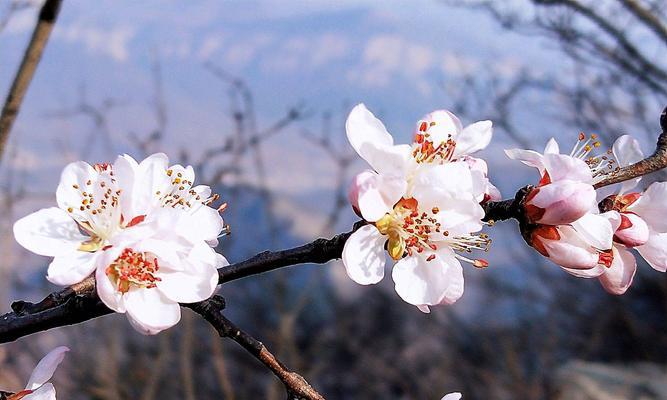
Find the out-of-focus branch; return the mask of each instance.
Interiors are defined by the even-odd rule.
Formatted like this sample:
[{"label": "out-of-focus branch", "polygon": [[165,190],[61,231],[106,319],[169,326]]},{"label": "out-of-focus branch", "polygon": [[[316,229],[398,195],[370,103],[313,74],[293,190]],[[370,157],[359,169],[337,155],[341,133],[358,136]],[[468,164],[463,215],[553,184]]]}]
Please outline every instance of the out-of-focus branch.
[{"label": "out-of-focus branch", "polygon": [[224,307],[224,300],[218,296],[215,296],[210,299],[202,302],[187,306],[200,315],[210,323],[217,331],[221,337],[227,337],[235,341],[272,371],[275,376],[283,383],[288,394],[288,399],[296,399],[322,400],[325,398],[317,392],[302,376],[295,372],[291,371],[285,366],[268,350],[264,344],[239,328],[224,316],[221,311]]},{"label": "out-of-focus branch", "polygon": [[1,161],[11,129],[20,109],[21,104],[43,52],[58,15],[62,0],[46,0],[40,11],[37,22],[30,41],[22,60],[6,99],[0,117],[0,161]]}]

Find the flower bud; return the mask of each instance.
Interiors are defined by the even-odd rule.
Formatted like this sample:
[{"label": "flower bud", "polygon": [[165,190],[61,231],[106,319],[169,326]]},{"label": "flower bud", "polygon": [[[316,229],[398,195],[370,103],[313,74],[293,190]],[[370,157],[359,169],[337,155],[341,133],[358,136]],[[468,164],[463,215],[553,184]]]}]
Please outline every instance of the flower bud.
[{"label": "flower bud", "polygon": [[595,201],[596,197],[595,190],[591,184],[567,180],[562,180],[539,187],[533,189],[526,198],[525,208],[527,217],[529,222],[534,223],[550,225],[559,225],[568,224],[573,222],[580,218],[596,206]]},{"label": "flower bud", "polygon": [[614,236],[615,241],[624,245],[627,247],[634,247],[643,245],[649,240],[649,228],[645,221],[640,217],[635,214],[629,213],[621,213],[621,223]]}]

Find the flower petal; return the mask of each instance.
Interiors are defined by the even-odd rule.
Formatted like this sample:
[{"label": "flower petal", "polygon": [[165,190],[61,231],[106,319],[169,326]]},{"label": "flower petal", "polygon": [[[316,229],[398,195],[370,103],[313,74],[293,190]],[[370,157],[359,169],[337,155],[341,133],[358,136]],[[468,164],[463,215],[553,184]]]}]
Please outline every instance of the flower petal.
[{"label": "flower petal", "polygon": [[76,251],[80,244],[90,238],[81,233],[76,222],[64,211],[55,207],[43,209],[38,211],[20,219],[14,224],[13,229],[14,235],[18,243],[25,248],[34,253],[45,256],[55,256],[64,255]]},{"label": "flower petal", "polygon": [[[426,132],[430,137],[430,139],[436,146],[442,142],[446,142],[448,139],[457,138],[463,129],[461,122],[454,114],[447,110],[436,110],[424,116],[417,124],[415,133],[417,134]],[[424,126],[426,130],[421,130]]]},{"label": "flower petal", "polygon": [[[638,141],[629,135],[623,135],[614,142],[612,149],[613,154],[618,164],[618,166],[623,167],[631,165],[643,159],[644,156]],[[634,188],[641,179],[640,177],[622,183],[619,194],[622,194]]]},{"label": "flower petal", "polygon": [[448,198],[453,199],[474,199],[472,174],[466,162],[453,162],[444,164],[431,164],[420,167],[414,177],[412,187],[411,196],[417,199],[422,208],[429,209],[433,207],[440,206],[444,199]]},{"label": "flower petal", "polygon": [[395,285],[395,290],[404,301],[417,306],[424,305],[452,304],[462,296],[464,288],[463,270],[459,262],[454,256],[452,251],[448,249],[442,249],[434,253],[435,257],[430,261],[426,261],[427,253],[423,256],[408,256],[398,261],[391,272]]},{"label": "flower petal", "polygon": [[664,217],[667,215],[667,182],[654,182],[641,195],[638,200],[633,203],[628,207],[628,211],[633,212],[642,217],[652,230],[659,232],[667,232],[667,218]]},{"label": "flower petal", "polygon": [[100,252],[90,253],[92,252],[75,251],[69,254],[56,256],[48,267],[47,280],[57,285],[66,286],[75,284],[80,282],[94,272],[96,267],[96,260]]},{"label": "flower petal", "polygon": [[465,127],[456,138],[456,145],[454,155],[456,157],[463,155],[471,154],[486,148],[492,139],[492,122],[488,120],[483,121],[479,121]]},{"label": "flower petal", "polygon": [[363,285],[376,284],[383,278],[386,261],[384,246],[386,239],[377,229],[374,225],[365,225],[353,233],[346,242],[342,254],[342,259],[348,276],[354,281]]},{"label": "flower petal", "polygon": [[56,400],[56,391],[54,387],[51,383],[46,383],[29,394],[22,397],[22,400]]},{"label": "flower petal", "polygon": [[158,333],[177,324],[180,320],[180,306],[175,302],[165,297],[160,291],[155,288],[149,289],[132,289],[124,295],[124,300],[128,317],[134,328],[144,335],[153,335]]},{"label": "flower petal", "polygon": [[157,283],[157,288],[169,299],[175,302],[186,303],[192,303],[204,300],[210,297],[214,292],[218,283],[217,260],[216,253],[206,245],[195,246],[187,259],[183,261],[187,268],[180,270],[161,270],[159,274],[161,281]]},{"label": "flower petal", "polygon": [[393,209],[394,205],[398,202],[405,193],[407,184],[405,180],[400,178],[390,177],[380,175],[373,171],[368,170],[358,174],[354,179],[350,191],[350,198],[354,206],[358,209],[362,216],[367,221],[374,222],[378,220]]},{"label": "flower petal", "polygon": [[636,259],[630,252],[617,246],[614,246],[613,251],[613,260],[611,265],[604,274],[599,277],[600,282],[606,291],[612,294],[620,295],[626,292],[633,280],[636,270]]},{"label": "flower petal", "polygon": [[649,239],[645,244],[637,247],[636,248],[641,255],[651,267],[660,272],[667,272],[667,233],[661,233],[651,232]]},{"label": "flower petal", "polygon": [[561,154],[545,154],[543,159],[545,168],[552,182],[563,180],[568,180],[588,183],[592,183],[592,175],[589,166],[581,159]]},{"label": "flower petal", "polygon": [[504,151],[508,158],[520,161],[526,165],[537,168],[540,172],[541,175],[545,169],[544,164],[543,155],[537,152],[532,150],[512,149],[505,149]]},{"label": "flower petal", "polygon": [[559,146],[555,139],[554,137],[550,138],[546,145],[544,150],[544,154],[558,154],[560,153]]},{"label": "flower petal", "polygon": [[462,398],[462,394],[458,392],[454,392],[452,393],[447,394],[440,400],[461,400]]},{"label": "flower petal", "polygon": [[111,249],[105,250],[97,260],[97,264],[95,273],[96,283],[96,288],[98,295],[104,304],[110,309],[120,313],[126,313],[126,308],[124,302],[123,295],[117,289],[106,274],[107,267],[119,256],[123,249],[122,247],[112,247]]},{"label": "flower petal", "polygon": [[33,371],[25,388],[29,390],[34,390],[43,385],[50,380],[59,364],[63,361],[65,353],[70,350],[68,347],[62,346],[56,348],[50,352],[43,358],[42,358]]},{"label": "flower petal", "polygon": [[616,211],[610,211],[603,214],[586,213],[585,215],[572,223],[572,225],[586,243],[600,250],[609,250],[612,246],[613,235],[620,221],[620,217]]}]

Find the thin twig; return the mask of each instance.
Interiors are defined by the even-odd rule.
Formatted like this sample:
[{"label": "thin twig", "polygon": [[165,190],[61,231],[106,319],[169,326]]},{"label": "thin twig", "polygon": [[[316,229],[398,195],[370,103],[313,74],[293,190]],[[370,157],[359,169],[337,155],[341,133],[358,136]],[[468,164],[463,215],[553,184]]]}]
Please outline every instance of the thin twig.
[{"label": "thin twig", "polygon": [[218,296],[213,296],[210,300],[187,306],[199,314],[213,326],[221,337],[227,337],[235,341],[272,371],[277,378],[281,381],[287,390],[289,399],[299,399],[320,400],[324,399],[302,376],[295,372],[291,371],[285,366],[268,350],[264,344],[239,328],[224,316],[221,311],[224,307],[224,300]]},{"label": "thin twig", "polygon": [[47,0],[41,8],[36,25],[31,38],[4,104],[0,118],[0,162],[4,152],[11,129],[20,109],[21,104],[43,52],[58,15],[62,0]]}]

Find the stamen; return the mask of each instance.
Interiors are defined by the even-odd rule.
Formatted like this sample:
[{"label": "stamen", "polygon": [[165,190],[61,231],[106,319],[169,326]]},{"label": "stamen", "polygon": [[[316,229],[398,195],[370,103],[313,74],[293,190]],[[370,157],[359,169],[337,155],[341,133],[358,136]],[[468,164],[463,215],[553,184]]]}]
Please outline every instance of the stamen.
[{"label": "stamen", "polygon": [[131,287],[142,288],[155,288],[158,281],[162,280],[155,275],[159,269],[157,258],[148,253],[138,253],[127,247],[116,260],[106,268],[106,274],[115,285],[117,290],[122,293],[128,292]]}]

